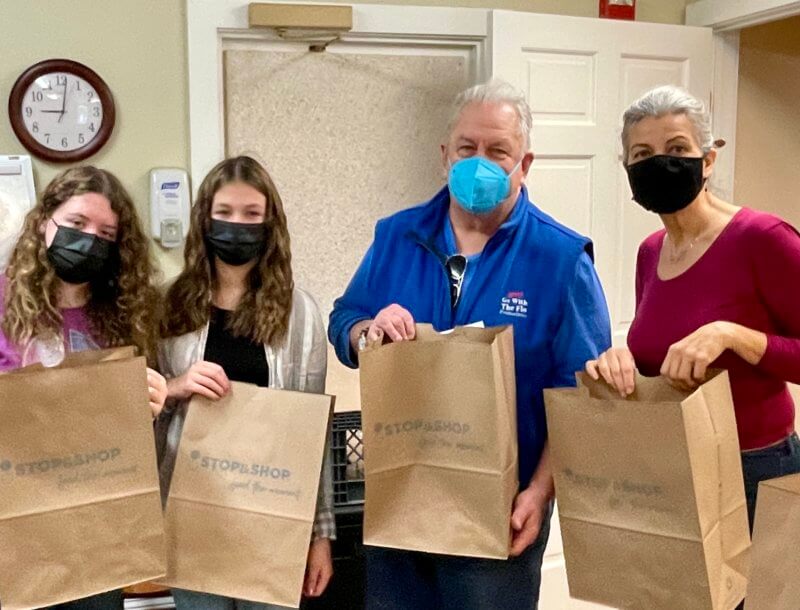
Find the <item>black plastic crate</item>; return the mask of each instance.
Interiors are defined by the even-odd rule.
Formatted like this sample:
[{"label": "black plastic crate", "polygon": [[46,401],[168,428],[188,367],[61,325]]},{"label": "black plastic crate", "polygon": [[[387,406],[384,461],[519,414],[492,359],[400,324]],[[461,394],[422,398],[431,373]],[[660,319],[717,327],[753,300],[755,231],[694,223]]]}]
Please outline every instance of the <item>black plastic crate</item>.
[{"label": "black plastic crate", "polygon": [[337,539],[332,542],[332,556],[335,564],[337,560],[358,558],[363,559],[364,552],[363,547],[363,508],[359,507],[358,509],[346,512],[340,512],[336,516]]},{"label": "black plastic crate", "polygon": [[363,546],[364,464],[363,441],[361,426],[361,413],[357,411],[334,413],[330,441],[332,457],[334,497],[334,511],[338,538],[332,542],[332,554],[334,575],[326,591],[320,598],[304,599],[301,605],[301,610],[363,610],[365,591],[365,562]]},{"label": "black plastic crate", "polygon": [[337,514],[354,510],[361,511],[364,501],[364,458],[360,411],[334,413],[331,434],[331,445],[333,473],[334,503],[334,509]]}]

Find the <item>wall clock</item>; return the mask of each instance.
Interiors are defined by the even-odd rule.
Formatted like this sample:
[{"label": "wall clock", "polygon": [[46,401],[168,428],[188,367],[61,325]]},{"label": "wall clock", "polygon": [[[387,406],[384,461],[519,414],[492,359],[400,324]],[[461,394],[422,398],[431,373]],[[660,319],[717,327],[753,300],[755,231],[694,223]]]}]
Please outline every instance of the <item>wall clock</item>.
[{"label": "wall clock", "polygon": [[88,67],[75,61],[63,59],[49,59],[31,66],[20,75],[11,89],[8,106],[9,118],[15,134],[26,149],[32,154],[47,161],[58,162],[73,162],[85,159],[96,153],[109,139],[115,123],[115,109],[113,97],[109,88],[100,76]]}]

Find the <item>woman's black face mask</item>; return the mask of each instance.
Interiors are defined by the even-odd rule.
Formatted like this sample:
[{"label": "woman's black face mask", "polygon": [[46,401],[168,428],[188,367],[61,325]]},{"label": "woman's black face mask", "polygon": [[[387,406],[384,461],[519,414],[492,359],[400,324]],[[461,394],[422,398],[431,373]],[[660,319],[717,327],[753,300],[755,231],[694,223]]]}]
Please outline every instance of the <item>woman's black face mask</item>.
[{"label": "woman's black face mask", "polygon": [[705,181],[703,174],[704,157],[685,157],[666,155],[655,155],[627,166],[626,169],[634,200],[645,209],[658,214],[670,214],[682,210],[695,200],[703,188]]},{"label": "woman's black face mask", "polygon": [[47,256],[54,269],[56,274],[62,281],[72,284],[80,284],[104,279],[114,272],[114,265],[118,263],[118,247],[116,243],[76,229],[59,225],[53,220],[57,227],[53,241],[47,249]]},{"label": "woman's black face mask", "polygon": [[205,239],[211,253],[217,256],[224,262],[230,265],[239,266],[247,263],[261,256],[266,249],[267,237],[267,227],[262,223],[236,223],[212,219],[208,233]]}]

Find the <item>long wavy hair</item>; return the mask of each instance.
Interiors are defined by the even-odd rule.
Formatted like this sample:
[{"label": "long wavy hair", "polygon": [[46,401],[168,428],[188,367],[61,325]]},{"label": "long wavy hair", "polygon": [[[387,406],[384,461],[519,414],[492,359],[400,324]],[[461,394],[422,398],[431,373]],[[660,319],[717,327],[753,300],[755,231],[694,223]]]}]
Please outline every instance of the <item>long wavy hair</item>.
[{"label": "long wavy hair", "polygon": [[246,155],[223,160],[212,169],[202,182],[192,210],[190,226],[184,253],[185,264],[183,270],[167,292],[162,332],[165,337],[178,336],[198,329],[208,323],[213,292],[216,288],[215,258],[211,255],[205,238],[210,229],[212,202],[215,194],[225,185],[236,182],[247,184],[266,197],[265,223],[268,237],[266,248],[249,275],[249,287],[228,323],[234,336],[247,337],[256,342],[277,346],[283,342],[287,334],[292,303],[293,284],[289,232],[281,198],[269,174],[257,161]]},{"label": "long wavy hair", "polygon": [[115,274],[90,283],[90,297],[86,307],[93,336],[106,346],[134,345],[154,364],[157,336],[157,294],[152,285],[154,270],[148,248],[148,240],[142,229],[131,198],[117,178],[109,172],[90,166],[82,166],[66,170],[54,178],[46,188],[36,206],[27,214],[21,235],[15,246],[6,272],[5,315],[1,323],[4,334],[16,345],[23,346],[32,339],[60,336],[63,322],[57,303],[59,281],[47,256],[47,249],[43,227],[58,207],[70,198],[89,193],[101,194],[107,198],[118,218],[117,243],[119,256]]}]

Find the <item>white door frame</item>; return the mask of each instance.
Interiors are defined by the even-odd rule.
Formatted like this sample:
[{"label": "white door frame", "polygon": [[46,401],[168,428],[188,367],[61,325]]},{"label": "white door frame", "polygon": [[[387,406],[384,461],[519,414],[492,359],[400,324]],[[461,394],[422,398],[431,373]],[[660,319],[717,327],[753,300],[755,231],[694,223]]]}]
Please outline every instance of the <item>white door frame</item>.
[{"label": "white door frame", "polygon": [[735,148],[739,63],[739,36],[742,29],[794,16],[800,15],[800,0],[701,0],[686,7],[686,25],[711,27],[714,31],[714,76],[711,107],[714,135],[726,140],[725,149],[718,159],[715,171],[714,185],[721,197],[730,201],[735,200],[734,184]]},{"label": "white door frame", "polygon": [[686,6],[686,25],[713,27],[715,33],[741,29],[793,16],[800,14],[800,1],[796,0],[702,0]]},{"label": "white door frame", "polygon": [[[225,155],[223,50],[228,44],[267,43],[283,50],[297,49],[299,43],[282,39],[272,30],[252,30],[248,28],[248,0],[186,0],[189,89],[190,160],[195,193],[200,179]],[[467,52],[472,57],[470,77],[475,82],[486,80],[491,70],[491,49],[488,43],[490,31],[489,20],[491,10],[479,9],[412,6],[407,7],[353,4],[353,29],[341,35],[341,41],[330,47],[332,52],[338,44],[367,45],[373,50],[377,45],[398,46],[409,49],[436,46]]]}]

